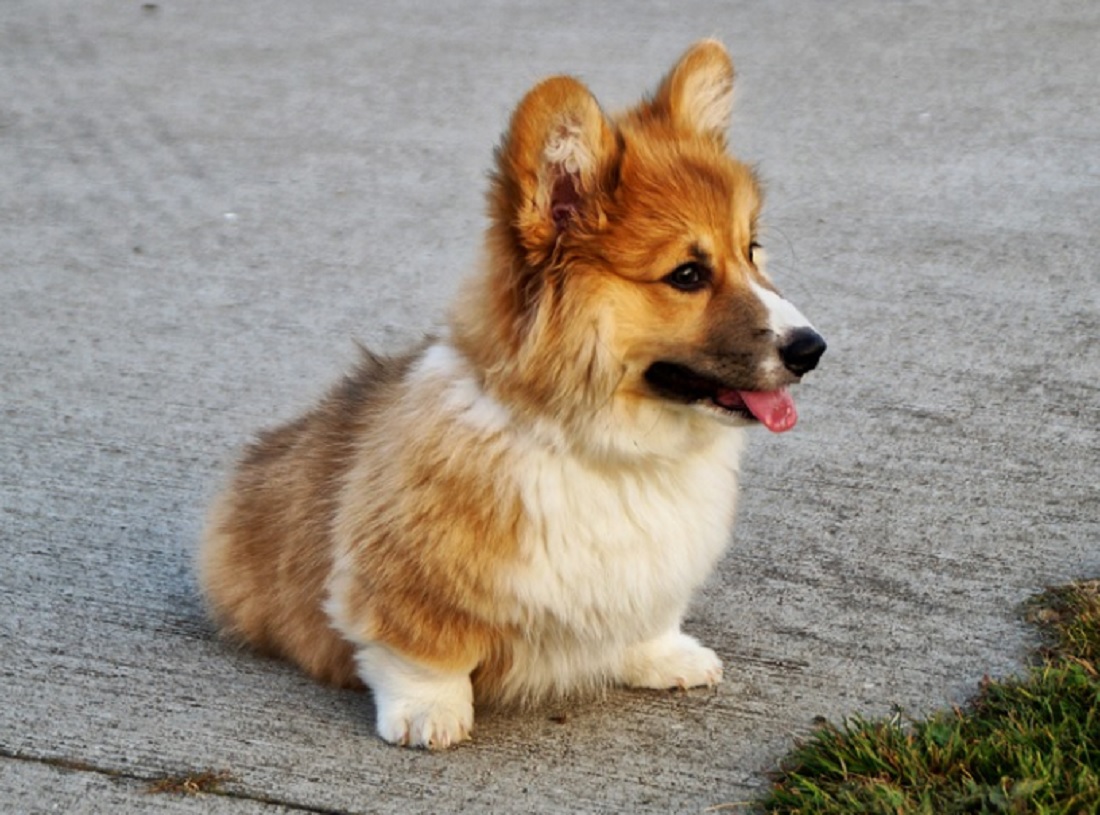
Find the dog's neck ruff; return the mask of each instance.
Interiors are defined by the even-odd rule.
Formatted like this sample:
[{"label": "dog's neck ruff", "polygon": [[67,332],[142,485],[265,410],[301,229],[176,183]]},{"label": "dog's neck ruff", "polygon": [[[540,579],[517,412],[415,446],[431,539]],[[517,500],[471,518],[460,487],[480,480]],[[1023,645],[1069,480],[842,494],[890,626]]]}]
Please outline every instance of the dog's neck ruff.
[{"label": "dog's neck ruff", "polygon": [[441,404],[456,420],[487,437],[513,432],[517,438],[559,454],[568,455],[598,467],[637,466],[640,461],[654,463],[663,459],[671,463],[718,445],[741,449],[743,428],[727,426],[688,407],[656,400],[634,400],[628,403],[610,397],[604,405],[580,417],[574,415],[563,421],[544,413],[522,414],[498,399],[487,389],[471,364],[451,343],[441,340],[427,347],[411,373],[415,381],[441,391]]}]

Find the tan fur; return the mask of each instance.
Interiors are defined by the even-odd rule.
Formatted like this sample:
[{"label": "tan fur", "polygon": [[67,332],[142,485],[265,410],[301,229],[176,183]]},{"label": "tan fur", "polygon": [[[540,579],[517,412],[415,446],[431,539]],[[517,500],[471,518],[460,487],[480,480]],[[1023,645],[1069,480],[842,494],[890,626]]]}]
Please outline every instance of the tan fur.
[{"label": "tan fur", "polygon": [[313,412],[290,424],[261,436],[246,452],[228,489],[222,494],[212,510],[198,564],[200,581],[215,619],[227,633],[263,651],[292,660],[321,681],[343,686],[361,686],[352,663],[352,646],[332,628],[323,609],[324,589],[332,568],[331,526],[336,514],[339,490],[352,462],[357,435],[372,423],[371,415],[392,399],[392,384],[406,371],[409,360],[386,363],[368,356],[357,371],[339,384]]},{"label": "tan fur", "polygon": [[[667,357],[697,365],[747,389],[777,388],[791,380],[768,380],[757,363],[774,350],[764,336],[762,306],[748,291],[748,280],[771,288],[749,253],[762,198],[753,174],[724,150],[734,69],[721,45],[706,40],[689,51],[666,78],[653,98],[613,120],[605,115],[589,91],[576,80],[560,76],[536,86],[518,106],[496,156],[483,267],[458,298],[448,338],[473,386],[507,411],[507,425],[469,430],[446,406],[453,382],[433,380],[422,350],[392,362],[369,357],[304,418],[264,435],[248,451],[213,511],[200,555],[200,579],[213,614],[227,634],[286,658],[324,682],[357,685],[353,643],[381,643],[421,665],[473,675],[479,699],[496,699],[529,624],[522,599],[507,594],[501,575],[524,558],[519,541],[539,538],[513,473],[523,444],[565,446],[592,470],[622,480],[645,462],[609,439],[651,413],[678,433],[676,456],[707,449],[715,437],[711,418],[664,405],[643,380],[647,365]],[[701,256],[716,272],[706,294],[686,296],[661,280],[678,266]],[[491,410],[479,403],[463,421],[492,423]]]},{"label": "tan fur", "polygon": [[[515,492],[493,478],[507,452],[481,440],[476,446],[459,434],[451,434],[430,413],[432,405],[410,404],[400,407],[385,436],[374,432],[364,439],[343,494],[335,526],[339,552],[346,556],[346,564],[333,588],[338,620],[359,639],[386,643],[421,662],[446,669],[472,668],[506,658],[504,638],[515,634],[499,620],[490,575],[498,564],[514,556],[521,511]],[[380,469],[379,461],[392,463]]]}]

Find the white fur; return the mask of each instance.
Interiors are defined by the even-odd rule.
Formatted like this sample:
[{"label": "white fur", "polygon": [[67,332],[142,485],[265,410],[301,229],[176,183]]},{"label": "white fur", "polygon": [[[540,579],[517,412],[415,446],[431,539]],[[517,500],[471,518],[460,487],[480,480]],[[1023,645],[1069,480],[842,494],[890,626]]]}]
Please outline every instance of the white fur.
[{"label": "white fur", "polygon": [[423,383],[440,390],[442,394],[441,401],[446,412],[471,429],[487,434],[500,433],[510,422],[510,414],[506,407],[484,391],[477,383],[456,351],[447,344],[433,344],[426,351],[412,373],[413,383]]},{"label": "white fur", "polygon": [[384,740],[394,744],[435,749],[443,749],[468,739],[473,727],[473,696],[470,673],[476,665],[463,672],[443,672],[406,659],[384,645],[370,644],[360,648],[356,655],[359,675],[371,689],[377,713],[376,722],[377,731]]},{"label": "white fur", "polygon": [[773,291],[752,281],[751,286],[753,291],[766,308],[769,315],[769,328],[780,338],[793,330],[801,328],[813,328],[810,323],[794,305]]},{"label": "white fur", "polygon": [[722,680],[722,662],[713,651],[700,645],[696,639],[682,633],[676,628],[660,636],[627,649],[624,655],[621,677],[628,685],[641,688],[662,689],[675,687],[684,688],[715,685]]},{"label": "white fur", "polygon": [[[626,649],[677,630],[692,594],[711,571],[728,542],[734,512],[741,431],[713,423],[714,443],[681,459],[655,459],[638,466],[603,467],[566,452],[535,448],[524,451],[515,468],[530,530],[521,547],[521,558],[501,574],[501,588],[519,610],[519,618],[509,621],[522,625],[527,634],[506,684],[507,694],[520,698],[567,691],[574,687],[614,680],[634,684],[634,676],[622,673]],[[697,670],[670,666],[668,672],[696,676]]]},{"label": "white fur", "polygon": [[688,105],[683,115],[702,133],[724,134],[732,118],[733,100],[733,86],[731,77],[719,71],[699,71],[690,75],[685,82],[684,97]]},{"label": "white fur", "polygon": [[584,135],[581,125],[568,121],[563,121],[546,145],[544,152],[544,162],[548,165],[561,167],[565,172],[571,175],[586,174],[590,173],[595,163],[591,148],[584,142]]}]

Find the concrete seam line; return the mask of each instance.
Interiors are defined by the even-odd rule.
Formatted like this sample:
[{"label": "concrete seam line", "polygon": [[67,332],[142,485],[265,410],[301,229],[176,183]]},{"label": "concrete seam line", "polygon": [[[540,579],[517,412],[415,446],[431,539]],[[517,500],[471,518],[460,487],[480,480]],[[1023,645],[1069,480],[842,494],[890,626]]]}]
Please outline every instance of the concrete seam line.
[{"label": "concrete seam line", "polygon": [[[96,766],[78,759],[69,759],[58,757],[28,755],[0,746],[0,759],[7,759],[34,764],[49,766],[69,771],[90,773],[116,779],[145,783],[152,783],[162,780],[165,776],[149,776],[121,770]],[[351,815],[347,810],[319,808],[283,800],[269,796],[252,794],[237,790],[222,789],[203,793],[205,794],[278,806],[297,812],[309,813],[313,815]]]}]

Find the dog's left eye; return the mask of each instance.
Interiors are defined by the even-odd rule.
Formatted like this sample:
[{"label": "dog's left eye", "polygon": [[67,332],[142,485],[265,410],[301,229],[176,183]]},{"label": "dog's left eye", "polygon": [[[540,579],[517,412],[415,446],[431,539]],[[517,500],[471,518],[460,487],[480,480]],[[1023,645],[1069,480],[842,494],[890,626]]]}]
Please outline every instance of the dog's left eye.
[{"label": "dog's left eye", "polygon": [[682,291],[694,291],[704,288],[710,280],[710,273],[707,268],[696,262],[689,262],[679,266],[664,278],[664,282]]}]

